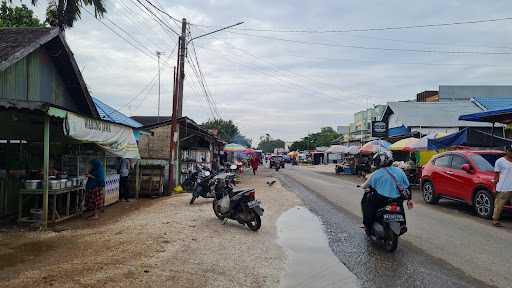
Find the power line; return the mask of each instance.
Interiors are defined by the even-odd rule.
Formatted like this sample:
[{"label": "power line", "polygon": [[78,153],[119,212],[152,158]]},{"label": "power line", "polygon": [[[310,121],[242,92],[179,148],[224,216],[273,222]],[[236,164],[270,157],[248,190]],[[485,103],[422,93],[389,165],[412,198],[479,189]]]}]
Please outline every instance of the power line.
[{"label": "power line", "polygon": [[207,96],[207,93],[199,78],[197,71],[196,72],[195,68],[188,58],[187,57],[187,62],[188,62],[190,67],[193,72],[193,74],[195,77],[195,79],[198,84],[200,88],[204,92],[203,96],[209,108],[211,114],[213,118],[218,118],[215,116],[217,116],[213,107],[213,105],[210,100]]},{"label": "power line", "polygon": [[[409,29],[428,28],[443,27],[460,25],[475,24],[497,22],[504,21],[508,21],[512,20],[512,17],[504,17],[502,18],[496,18],[476,20],[460,21],[444,23],[427,24],[419,25],[392,26],[386,27],[363,28],[347,29],[329,29],[325,30],[315,29],[281,29],[259,28],[234,28],[235,30],[246,31],[262,32],[285,33],[310,33],[314,34],[323,33],[339,33],[362,32],[380,31],[395,30],[404,30]],[[218,26],[213,26],[197,24],[192,25],[207,27],[216,27]]]},{"label": "power line", "polygon": [[181,35],[177,32],[164,21],[150,9],[141,2],[141,0],[134,0],[136,1],[147,11],[152,15],[154,20],[160,23],[166,27],[168,29],[174,33],[178,36],[180,36]]},{"label": "power line", "polygon": [[178,23],[181,23],[181,21],[171,15],[162,9],[154,5],[151,1],[147,0],[145,0],[149,5],[150,3],[150,5],[161,13],[167,16],[174,21]]},{"label": "power line", "polygon": [[452,54],[481,55],[512,55],[512,52],[494,51],[450,51],[444,50],[422,49],[389,48],[383,47],[373,47],[353,45],[345,45],[336,43],[318,42],[299,40],[288,39],[270,36],[260,35],[245,33],[228,31],[228,33],[253,37],[265,39],[305,45],[312,45],[329,47],[346,48],[381,51],[396,52],[426,53]]}]

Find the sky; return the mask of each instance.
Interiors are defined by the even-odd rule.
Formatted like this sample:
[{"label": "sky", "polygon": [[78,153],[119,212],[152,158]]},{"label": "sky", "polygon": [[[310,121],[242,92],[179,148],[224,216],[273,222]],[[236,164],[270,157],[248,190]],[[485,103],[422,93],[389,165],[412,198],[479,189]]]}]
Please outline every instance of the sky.
[{"label": "sky", "polygon": [[[393,101],[413,99],[419,91],[436,89],[440,85],[507,85],[512,83],[512,39],[512,20],[473,24],[411,29],[328,33],[320,33],[326,30],[345,30],[431,24],[511,17],[512,2],[497,0],[492,1],[458,0],[403,1],[289,0],[272,1],[262,0],[190,0],[186,1],[150,0],[177,19],[186,18],[190,23],[190,34],[195,36],[242,21],[244,25],[195,40],[188,47],[188,61],[194,62],[194,48],[209,91],[218,112],[212,111],[191,66],[187,61],[184,94],[184,114],[201,123],[218,115],[233,120],[244,134],[255,141],[267,133],[286,141],[296,140],[325,126],[348,125],[353,119],[353,114],[372,105]],[[171,110],[172,68],[176,61],[177,35],[160,25],[136,5],[137,0],[106,0],[107,13],[101,22],[85,12],[76,26],[66,31],[66,37],[92,94],[129,115],[156,115],[158,111],[158,91],[156,50],[162,51],[160,115],[169,115]],[[179,32],[178,23],[162,15],[169,27]],[[132,46],[108,29],[106,24],[130,41]],[[307,30],[308,33],[293,33],[289,30]],[[39,12],[46,2],[39,1]]]}]

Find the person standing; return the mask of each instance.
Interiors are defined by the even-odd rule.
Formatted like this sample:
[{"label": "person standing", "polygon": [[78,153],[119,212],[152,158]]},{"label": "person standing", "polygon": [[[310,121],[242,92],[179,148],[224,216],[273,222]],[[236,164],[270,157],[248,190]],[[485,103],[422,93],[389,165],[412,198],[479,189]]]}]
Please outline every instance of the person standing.
[{"label": "person standing", "polygon": [[253,171],[253,175],[256,175],[256,172],[260,163],[260,160],[257,158],[259,157],[253,156],[250,161],[250,165],[251,165]]},{"label": "person standing", "polygon": [[120,162],[120,169],[119,167],[120,180],[119,188],[120,194],[120,200],[123,200],[127,202],[129,201],[129,195],[128,178],[130,170],[130,163],[129,159],[123,158],[122,158]]},{"label": "person standing", "polygon": [[97,159],[94,159],[89,162],[89,171],[87,175],[86,192],[86,203],[88,210],[93,211],[91,216],[88,218],[93,219],[98,219],[98,210],[102,208],[104,204],[103,190],[105,186],[105,173],[101,161]]},{"label": "person standing", "polygon": [[496,193],[494,207],[494,211],[492,219],[492,224],[497,227],[504,227],[500,222],[501,214],[504,206],[512,197],[512,146],[507,147],[505,156],[497,160],[495,164],[495,170]]}]

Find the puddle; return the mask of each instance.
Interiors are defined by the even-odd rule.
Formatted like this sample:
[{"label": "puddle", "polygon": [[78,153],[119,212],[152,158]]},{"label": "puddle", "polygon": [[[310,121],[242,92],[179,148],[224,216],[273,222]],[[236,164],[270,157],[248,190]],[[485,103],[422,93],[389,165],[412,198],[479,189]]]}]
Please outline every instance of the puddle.
[{"label": "puddle", "polygon": [[277,222],[279,238],[278,243],[285,249],[287,256],[287,269],[281,276],[280,288],[297,287],[342,287],[346,288],[359,287],[357,279],[336,257],[331,251],[328,243],[328,239],[322,229],[322,224],[318,217],[312,213],[307,208],[301,207],[295,207],[287,211],[280,216]]}]

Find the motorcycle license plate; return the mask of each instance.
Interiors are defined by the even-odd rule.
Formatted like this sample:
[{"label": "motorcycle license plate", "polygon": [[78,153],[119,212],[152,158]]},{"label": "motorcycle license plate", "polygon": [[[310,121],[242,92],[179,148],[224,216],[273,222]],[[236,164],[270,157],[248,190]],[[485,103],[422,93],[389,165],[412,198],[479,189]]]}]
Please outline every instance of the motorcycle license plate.
[{"label": "motorcycle license plate", "polygon": [[400,214],[387,214],[383,215],[383,217],[386,222],[403,222],[404,220],[404,216]]},{"label": "motorcycle license plate", "polygon": [[254,208],[255,206],[259,206],[261,203],[259,201],[255,200],[248,202],[248,207],[250,208]]}]

